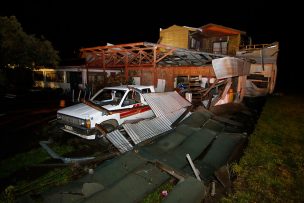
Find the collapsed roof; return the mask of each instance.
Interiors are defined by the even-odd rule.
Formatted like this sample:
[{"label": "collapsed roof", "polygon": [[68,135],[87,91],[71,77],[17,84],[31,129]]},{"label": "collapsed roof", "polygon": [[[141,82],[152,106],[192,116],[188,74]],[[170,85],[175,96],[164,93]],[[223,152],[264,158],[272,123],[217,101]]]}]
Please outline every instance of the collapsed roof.
[{"label": "collapsed roof", "polygon": [[164,45],[147,42],[141,42],[137,43],[122,44],[112,46],[100,46],[89,48],[84,48],[80,50],[82,58],[85,58],[88,66],[91,67],[97,66],[105,68],[119,68],[127,66],[137,67],[149,66],[147,67],[178,66],[203,66],[211,63],[213,59],[224,57],[225,55],[203,52],[180,48]]}]

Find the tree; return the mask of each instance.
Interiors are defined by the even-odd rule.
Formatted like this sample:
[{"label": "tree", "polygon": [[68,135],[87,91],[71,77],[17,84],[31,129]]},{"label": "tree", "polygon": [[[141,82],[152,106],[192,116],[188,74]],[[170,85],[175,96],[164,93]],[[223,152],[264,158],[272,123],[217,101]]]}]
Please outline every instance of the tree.
[{"label": "tree", "polygon": [[22,27],[15,16],[7,17],[0,17],[0,63],[1,67],[6,67],[11,66],[25,68],[33,68],[39,66],[54,66],[58,65],[59,61],[58,51],[54,49],[50,41],[46,40],[44,37],[38,38],[33,35],[29,35],[24,32]]},{"label": "tree", "polygon": [[[50,67],[58,65],[59,61],[58,51],[54,49],[50,41],[46,40],[43,36],[38,38],[33,35],[29,35],[23,31],[22,27],[15,16],[7,17],[0,17],[0,95],[5,93],[8,91],[16,91],[23,90],[27,89],[31,87],[33,83],[31,70],[36,67]],[[15,67],[13,68],[6,68],[8,67]]]}]

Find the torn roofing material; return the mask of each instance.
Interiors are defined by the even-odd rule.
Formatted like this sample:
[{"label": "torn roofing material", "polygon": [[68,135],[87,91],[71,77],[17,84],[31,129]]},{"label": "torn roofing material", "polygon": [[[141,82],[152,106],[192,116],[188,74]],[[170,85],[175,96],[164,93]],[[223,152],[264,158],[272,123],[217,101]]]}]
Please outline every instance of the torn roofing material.
[{"label": "torn roofing material", "polygon": [[[148,194],[153,191],[170,178],[170,175],[159,168],[157,162],[176,171],[182,171],[186,181],[189,176],[193,176],[193,172],[187,170],[188,164],[185,155],[190,154],[196,167],[200,170],[202,176],[205,180],[209,180],[216,170],[227,163],[236,146],[244,136],[239,133],[234,133],[216,132],[205,127],[200,128],[210,117],[210,113],[206,112],[194,112],[192,115],[185,119],[183,123],[166,135],[159,137],[152,143],[142,146],[137,146],[136,150],[129,151],[122,155],[106,162],[97,167],[94,173],[88,175],[65,186],[58,187],[54,190],[43,193],[42,196],[44,202],[64,202],[68,203],[77,202],[139,202]],[[194,197],[195,202],[200,202],[204,198],[205,194],[195,192]],[[199,121],[194,128],[186,124],[198,119]],[[93,183],[90,192],[86,192],[87,183]],[[189,190],[189,185],[178,189],[185,192]],[[172,192],[173,198],[182,198],[176,192]],[[184,202],[192,202],[190,197],[185,196]],[[204,189],[205,185],[200,185],[200,188]]]},{"label": "torn roofing material", "polygon": [[143,96],[157,117],[164,117],[170,113],[172,113],[181,109],[192,105],[192,104],[181,96],[175,91],[171,92],[157,93],[143,94]]},{"label": "torn roofing material", "polygon": [[[183,114],[187,111],[187,107],[191,106],[191,103],[181,97],[178,93],[174,91],[175,92],[153,93],[147,94],[143,94],[145,99],[151,108],[154,112],[156,116],[155,118],[143,120],[136,123],[127,123],[122,125],[124,129],[131,139],[134,144],[138,144],[146,140],[169,131],[172,129],[172,125],[176,120],[182,116],[188,116],[189,114]],[[111,133],[106,136],[114,145],[122,153],[132,149],[132,144],[118,131],[114,131],[116,132]]]},{"label": "torn roofing material", "polygon": [[233,57],[222,57],[224,58],[220,58],[212,60],[212,65],[217,79],[232,78],[230,77],[241,76],[249,75],[250,71],[250,65],[251,65],[248,61],[241,59],[240,59]]},{"label": "torn roofing material", "polygon": [[88,48],[84,48],[80,49],[80,56],[86,59],[88,68],[89,67],[97,66],[105,68],[113,68],[129,66],[137,67],[148,66],[166,67],[169,66],[203,66],[211,63],[212,59],[219,58],[226,56],[226,55],[204,52],[169,46],[161,44],[157,44],[148,42],[140,42],[136,43],[121,44],[112,46],[100,46]]},{"label": "torn roofing material", "polygon": [[123,153],[133,149],[133,146],[131,144],[118,129],[107,134],[106,137],[119,151],[121,153]]},{"label": "torn roofing material", "polygon": [[137,144],[148,139],[170,130],[171,130],[170,124],[171,126],[171,124],[168,120],[164,118],[157,117],[150,120],[144,120],[134,124],[123,124],[123,127],[131,138],[134,143]]}]

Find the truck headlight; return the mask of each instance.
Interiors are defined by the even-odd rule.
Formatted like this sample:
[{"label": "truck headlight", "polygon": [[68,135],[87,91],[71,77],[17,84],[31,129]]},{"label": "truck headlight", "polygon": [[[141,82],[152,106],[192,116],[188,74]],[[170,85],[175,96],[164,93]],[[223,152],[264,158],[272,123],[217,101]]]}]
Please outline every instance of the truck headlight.
[{"label": "truck headlight", "polygon": [[91,128],[91,124],[90,119],[85,119],[87,120],[81,120],[81,126],[88,128]]},{"label": "truck headlight", "polygon": [[80,125],[82,126],[86,126],[85,123],[87,122],[84,120],[80,120]]},{"label": "truck headlight", "polygon": [[62,119],[62,115],[61,114],[57,114],[57,119],[60,120]]}]

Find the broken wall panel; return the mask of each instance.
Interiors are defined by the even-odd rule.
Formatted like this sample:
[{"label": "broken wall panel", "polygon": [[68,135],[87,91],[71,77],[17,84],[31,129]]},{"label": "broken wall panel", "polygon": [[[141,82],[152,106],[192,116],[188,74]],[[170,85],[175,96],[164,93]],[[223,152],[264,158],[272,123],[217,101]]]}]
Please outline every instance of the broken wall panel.
[{"label": "broken wall panel", "polygon": [[232,78],[230,77],[240,76],[249,75],[250,69],[250,64],[248,61],[241,59],[240,59],[233,57],[223,57],[225,58],[221,58],[212,60],[212,63],[215,74],[217,79]]},{"label": "broken wall panel", "polygon": [[248,60],[253,61],[250,70],[250,74],[247,78],[246,85],[246,89],[245,96],[249,97],[264,96],[273,93],[275,87],[277,75],[277,60],[279,49],[279,42],[275,42],[271,44],[264,44],[250,45],[245,47],[237,53],[238,58],[243,58]]}]

